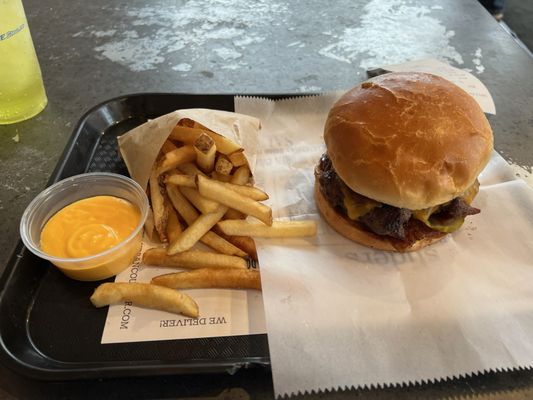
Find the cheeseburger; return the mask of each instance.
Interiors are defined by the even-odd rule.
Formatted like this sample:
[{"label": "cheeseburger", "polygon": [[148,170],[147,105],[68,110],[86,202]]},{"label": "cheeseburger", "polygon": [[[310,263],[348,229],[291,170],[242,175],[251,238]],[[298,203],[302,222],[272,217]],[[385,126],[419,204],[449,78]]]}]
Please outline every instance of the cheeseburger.
[{"label": "cheeseburger", "polygon": [[489,160],[493,146],[493,135],[485,115],[475,100],[459,87],[440,77],[424,73],[390,73],[369,80],[347,92],[336,102],[330,111],[325,125],[324,136],[327,152],[323,154],[315,170],[315,196],[318,208],[329,224],[342,235],[361,244],[378,249],[404,252],[417,250],[435,242],[461,227],[466,217],[481,212],[471,204],[479,189],[477,177]]}]

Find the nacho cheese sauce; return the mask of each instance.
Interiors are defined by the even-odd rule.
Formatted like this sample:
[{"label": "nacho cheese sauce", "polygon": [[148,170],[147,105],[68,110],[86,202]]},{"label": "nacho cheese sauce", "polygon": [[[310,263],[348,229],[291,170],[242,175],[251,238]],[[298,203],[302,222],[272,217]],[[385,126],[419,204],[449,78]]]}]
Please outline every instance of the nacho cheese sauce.
[{"label": "nacho cheese sauce", "polygon": [[69,258],[78,258],[90,256],[103,252],[117,245],[130,236],[137,226],[140,220],[140,211],[131,203],[123,199],[112,196],[96,196],[77,201],[65,207],[56,213],[45,225],[41,233],[41,247],[42,251],[54,257]]}]

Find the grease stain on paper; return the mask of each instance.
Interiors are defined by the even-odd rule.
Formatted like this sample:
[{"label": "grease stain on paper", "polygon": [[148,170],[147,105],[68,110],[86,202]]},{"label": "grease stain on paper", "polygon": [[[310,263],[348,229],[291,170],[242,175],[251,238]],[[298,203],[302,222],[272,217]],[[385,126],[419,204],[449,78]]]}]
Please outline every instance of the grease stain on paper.
[{"label": "grease stain on paper", "polygon": [[463,64],[463,58],[450,43],[451,39],[455,36],[455,32],[446,28],[439,19],[431,15],[433,10],[438,10],[442,8],[416,5],[411,1],[405,0],[371,0],[364,6],[362,15],[357,27],[347,28],[340,34],[335,34],[331,32],[322,32],[326,35],[331,36],[331,43],[319,50],[319,54],[332,59],[347,63],[351,63],[363,53],[367,55],[359,64],[361,68],[368,69],[390,64],[402,63],[408,60],[428,58],[436,58],[443,61]]}]

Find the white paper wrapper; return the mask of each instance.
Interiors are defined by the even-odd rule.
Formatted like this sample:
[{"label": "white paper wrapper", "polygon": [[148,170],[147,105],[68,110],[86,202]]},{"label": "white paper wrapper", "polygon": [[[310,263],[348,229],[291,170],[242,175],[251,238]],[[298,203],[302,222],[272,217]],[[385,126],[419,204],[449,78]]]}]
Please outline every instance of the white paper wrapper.
[{"label": "white paper wrapper", "polygon": [[[116,343],[195,338],[258,334],[266,332],[261,292],[249,290],[209,289],[182,290],[191,296],[198,303],[200,310],[200,317],[195,319],[160,311],[135,306],[129,302],[110,306],[102,335],[102,343]],[[119,148],[131,175],[141,186],[146,187],[152,166],[162,145],[176,124],[183,118],[191,119],[243,146],[251,168],[255,164],[258,136],[260,125],[259,120],[250,116],[227,112],[202,109],[179,110],[148,122],[132,130],[119,138]],[[116,277],[116,282],[148,282],[155,276],[178,271],[175,269],[143,266],[140,255],[135,263]],[[143,250],[154,246],[144,235]],[[206,248],[199,243],[197,247]]]},{"label": "white paper wrapper", "polygon": [[319,237],[312,239],[258,240],[264,300],[275,391],[277,396],[320,390],[432,380],[489,370],[533,366],[533,240],[533,190],[517,179],[504,161],[496,152],[480,179],[482,187],[473,205],[482,209],[481,214],[467,218],[462,229],[434,245],[415,253],[401,254],[377,251],[350,242],[336,233],[318,217],[313,198],[313,169],[324,149],[322,130],[329,109],[338,94],[273,102],[264,99],[236,98],[236,111],[260,118],[263,126],[255,176],[257,183],[271,195],[270,202],[277,217],[318,219]]},{"label": "white paper wrapper", "polygon": [[205,109],[186,109],[178,110],[147,122],[135,128],[118,138],[119,149],[127,167],[131,177],[144,188],[146,188],[152,166],[163,144],[179,121],[183,119],[191,119],[201,124],[211,130],[224,136],[241,145],[245,150],[245,154],[252,170],[255,165],[255,154],[257,147],[257,140],[260,127],[260,121],[252,117],[235,113]]}]

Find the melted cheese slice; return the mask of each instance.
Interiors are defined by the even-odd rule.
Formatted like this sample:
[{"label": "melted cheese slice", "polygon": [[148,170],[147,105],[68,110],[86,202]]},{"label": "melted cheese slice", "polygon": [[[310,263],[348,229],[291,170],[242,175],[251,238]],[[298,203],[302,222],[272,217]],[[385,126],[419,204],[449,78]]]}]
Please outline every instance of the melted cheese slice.
[{"label": "melted cheese slice", "polygon": [[[381,203],[362,196],[353,197],[344,186],[342,189],[343,195],[343,202],[346,209],[348,217],[353,220],[357,220],[362,216],[369,212],[376,207],[381,206]],[[460,228],[464,222],[464,218],[456,218],[450,221],[446,224],[441,224],[431,221],[431,215],[439,211],[444,205],[440,205],[419,210],[414,210],[412,217],[422,222],[432,229],[443,232],[448,233],[452,232]],[[479,191],[479,182],[476,180],[466,191],[459,196],[468,204],[469,206]]]},{"label": "melted cheese slice", "polygon": [[346,209],[348,217],[353,220],[358,220],[362,216],[369,212],[374,208],[382,204],[368,198],[362,196],[358,196],[357,199],[350,195],[348,191],[345,187],[342,187],[343,197],[343,202]]}]

